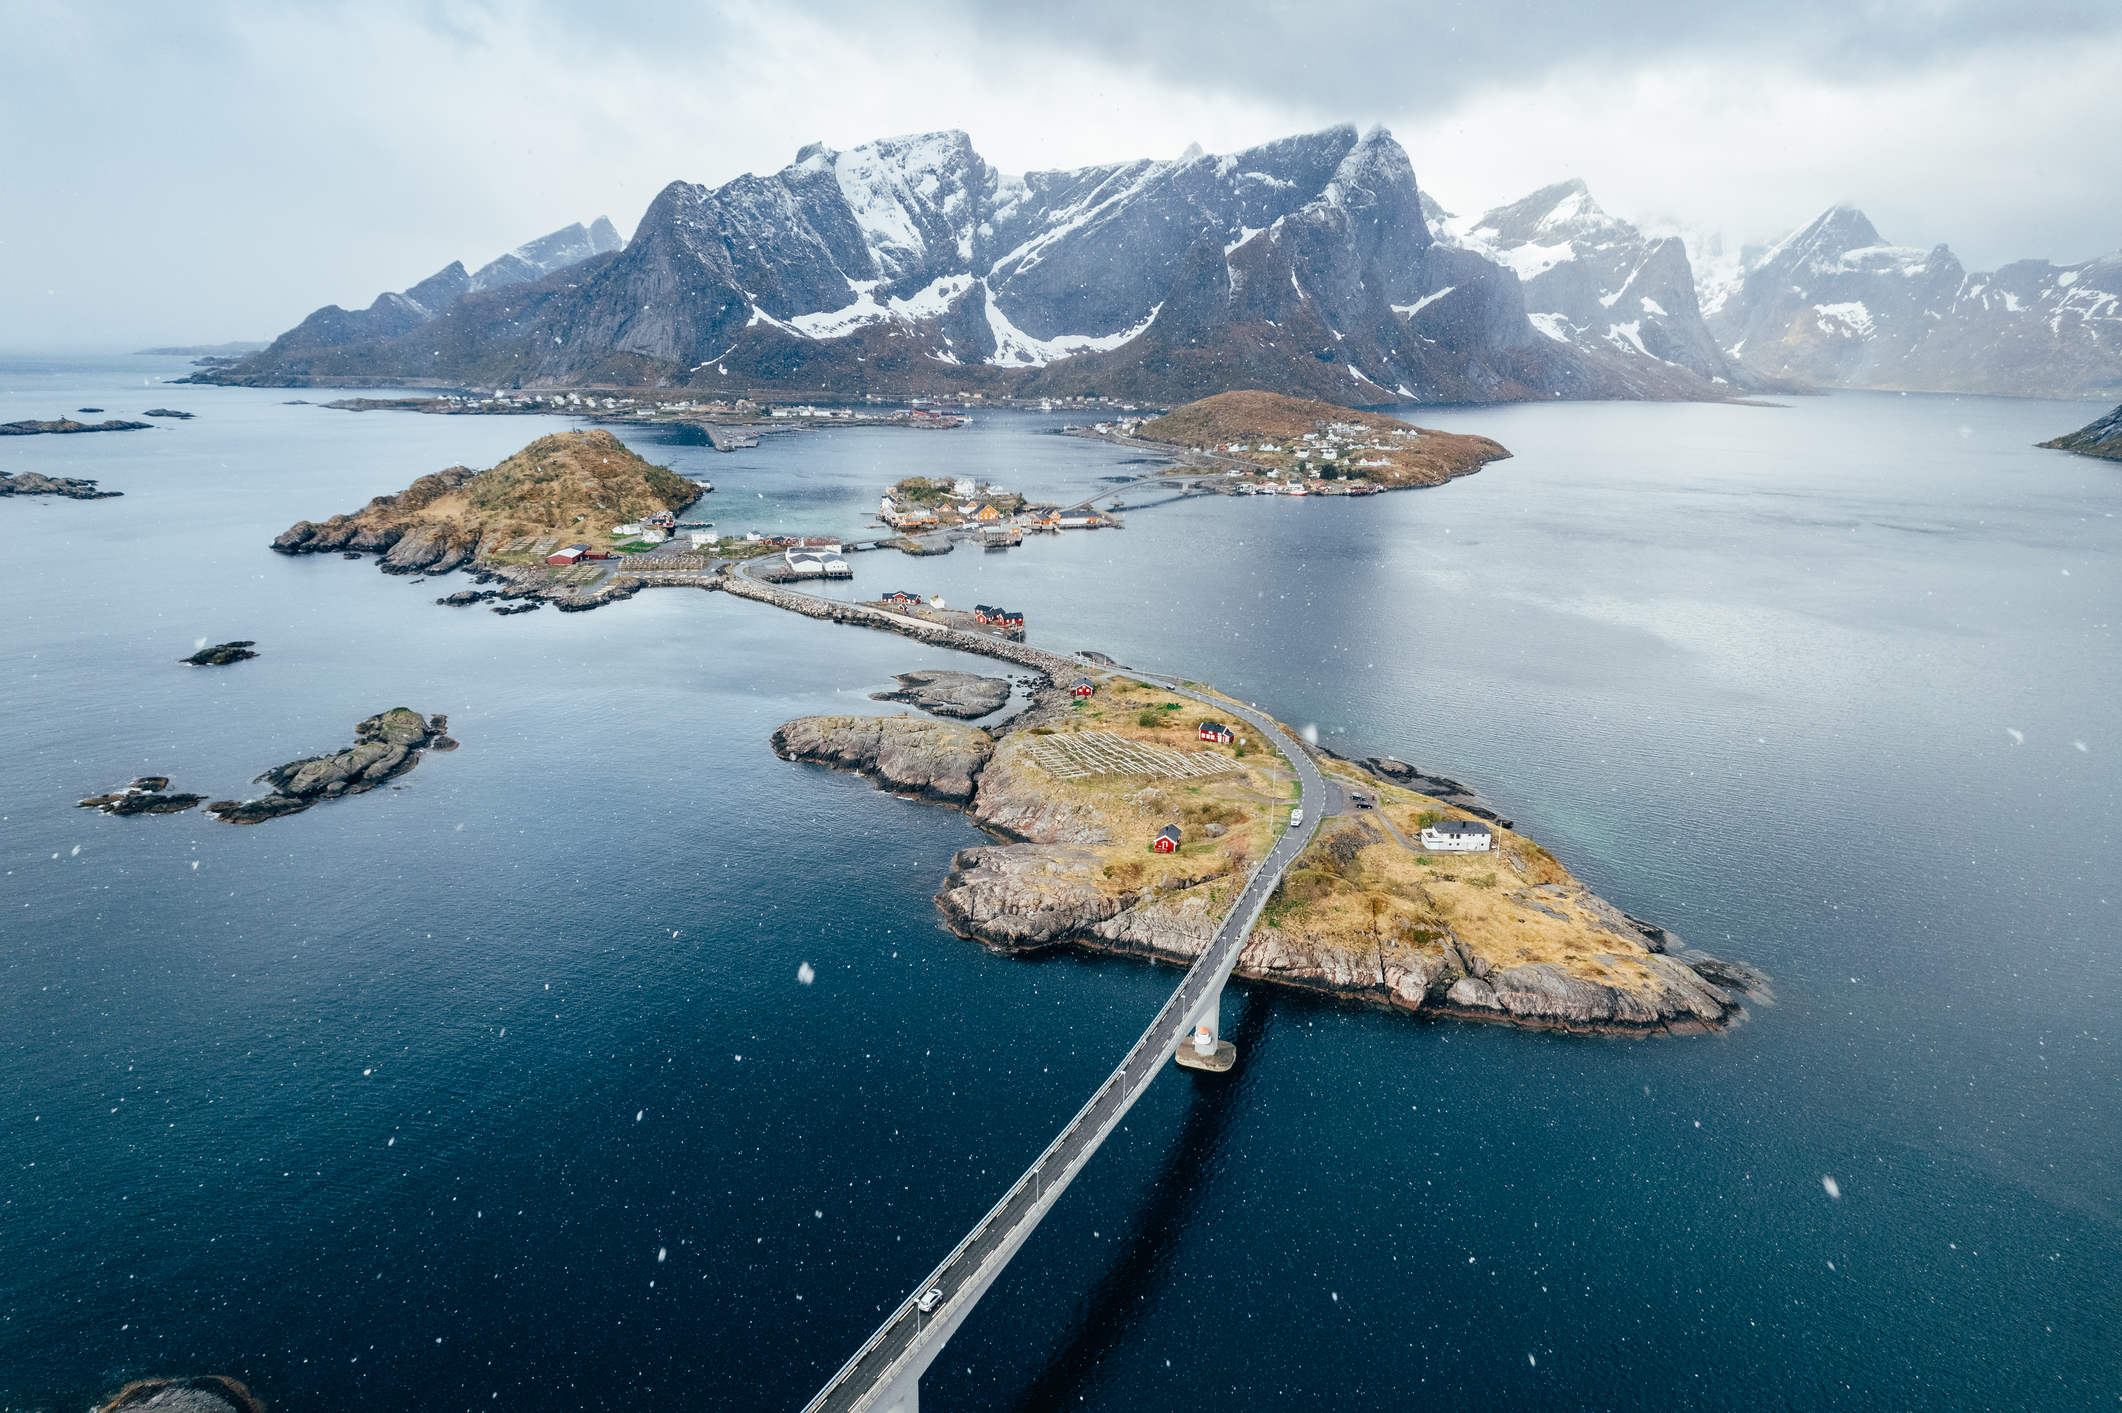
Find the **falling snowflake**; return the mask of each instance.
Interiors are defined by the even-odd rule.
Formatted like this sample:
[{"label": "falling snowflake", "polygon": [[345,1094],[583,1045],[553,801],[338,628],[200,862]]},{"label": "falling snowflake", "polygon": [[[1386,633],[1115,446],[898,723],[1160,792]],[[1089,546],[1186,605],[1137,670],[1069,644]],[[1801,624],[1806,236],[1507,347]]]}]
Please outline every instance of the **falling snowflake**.
[{"label": "falling snowflake", "polygon": [[1840,1200],[1842,1194],[1840,1186],[1835,1177],[1823,1175],[1821,1182],[1824,1190],[1829,1197],[1834,1200]]},{"label": "falling snowflake", "polygon": [[807,961],[799,964],[797,979],[800,984],[808,986],[814,983],[817,974]]}]

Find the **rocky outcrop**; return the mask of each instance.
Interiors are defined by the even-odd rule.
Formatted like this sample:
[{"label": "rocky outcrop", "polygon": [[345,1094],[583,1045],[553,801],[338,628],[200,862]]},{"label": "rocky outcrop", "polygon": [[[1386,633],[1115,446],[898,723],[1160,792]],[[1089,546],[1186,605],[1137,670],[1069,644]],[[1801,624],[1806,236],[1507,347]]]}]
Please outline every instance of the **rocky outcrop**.
[{"label": "rocky outcrop", "polygon": [[1492,805],[1471,788],[1445,776],[1428,772],[1391,756],[1366,758],[1354,762],[1381,779],[1406,787],[1509,829],[1513,821],[1499,814]]},{"label": "rocky outcrop", "polygon": [[264,1413],[265,1405],[241,1382],[228,1376],[210,1375],[172,1378],[151,1378],[128,1383],[98,1408],[97,1413]]},{"label": "rocky outcrop", "polygon": [[147,409],[142,415],[149,417],[178,420],[190,420],[196,415],[187,411],[165,408]]},{"label": "rocky outcrop", "polygon": [[254,651],[255,640],[233,640],[205,647],[179,661],[188,665],[201,666],[227,665],[258,657],[258,653]]},{"label": "rocky outcrop", "polygon": [[81,799],[78,807],[96,808],[107,814],[126,816],[155,813],[174,813],[186,811],[201,803],[206,797],[198,794],[168,792],[169,778],[160,776],[137,777],[124,789]]},{"label": "rocky outcrop", "polygon": [[1004,950],[1030,950],[1079,938],[1114,917],[1127,902],[1126,895],[1109,895],[1094,882],[1099,859],[1092,848],[1063,844],[1014,844],[967,849],[957,855],[937,901],[948,923],[959,933]]},{"label": "rocky outcrop", "polygon": [[49,477],[35,472],[0,473],[0,497],[46,495],[85,500],[119,497],[123,492],[99,490],[97,481],[90,479]]},{"label": "rocky outcrop", "polygon": [[815,716],[797,719],[778,728],[771,737],[772,747],[781,758],[821,763],[862,773],[891,789],[962,805],[973,798],[975,778],[993,751],[993,738],[979,729],[912,717]]},{"label": "rocky outcrop", "polygon": [[901,685],[896,690],[871,694],[873,700],[908,703],[934,715],[969,720],[988,715],[1002,707],[1009,699],[1011,686],[1007,679],[949,670],[932,670],[895,674],[895,680]]},{"label": "rocky outcrop", "polygon": [[2038,444],[2045,448],[2067,450],[2090,456],[2122,460],[2122,406],[2072,433]]},{"label": "rocky outcrop", "polygon": [[93,424],[78,422],[68,417],[49,420],[24,420],[0,423],[0,436],[20,436],[50,434],[68,434],[150,429],[153,424],[112,419]]},{"label": "rocky outcrop", "polygon": [[426,749],[451,750],[458,744],[446,735],[447,717],[438,714],[430,718],[399,706],[357,724],[355,746],[328,755],[295,760],[262,773],[254,782],[269,785],[269,793],[248,801],[220,800],[208,805],[208,812],[229,823],[248,824],[305,810],[325,800],[369,791],[413,769]]}]

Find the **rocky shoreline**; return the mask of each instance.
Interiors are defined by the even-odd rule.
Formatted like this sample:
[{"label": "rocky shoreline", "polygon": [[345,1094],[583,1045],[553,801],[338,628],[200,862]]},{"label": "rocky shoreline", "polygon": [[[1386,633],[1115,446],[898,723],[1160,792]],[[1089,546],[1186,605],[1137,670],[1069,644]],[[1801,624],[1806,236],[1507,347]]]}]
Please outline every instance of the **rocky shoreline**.
[{"label": "rocky shoreline", "polygon": [[120,497],[123,492],[102,490],[95,479],[50,477],[34,472],[0,473],[0,497],[45,495],[84,500]]},{"label": "rocky shoreline", "polygon": [[[1068,694],[1049,687],[1019,716],[988,731],[914,717],[813,717],[785,723],[771,738],[777,755],[861,773],[891,791],[959,807],[1002,842],[959,851],[936,898],[943,920],[957,934],[1012,954],[1066,945],[1186,966],[1206,947],[1220,919],[1214,874],[1172,873],[1141,889],[1113,884],[1108,834],[1096,817],[1053,796],[1037,773],[1001,747],[1016,733],[1034,731],[1070,710]],[[1620,984],[1606,984],[1545,961],[1499,966],[1452,934],[1383,939],[1355,950],[1298,922],[1262,920],[1240,955],[1238,976],[1421,1014],[1599,1034],[1702,1033],[1738,1023],[1748,1002],[1772,1003],[1768,980],[1753,968],[1694,950],[1663,928],[1635,919],[1571,880],[1528,887],[1516,895],[1548,917],[1583,916],[1612,941],[1613,954],[1598,957],[1599,972]],[[1385,758],[1398,771],[1361,767],[1380,784],[1396,784],[1413,769]]]}]

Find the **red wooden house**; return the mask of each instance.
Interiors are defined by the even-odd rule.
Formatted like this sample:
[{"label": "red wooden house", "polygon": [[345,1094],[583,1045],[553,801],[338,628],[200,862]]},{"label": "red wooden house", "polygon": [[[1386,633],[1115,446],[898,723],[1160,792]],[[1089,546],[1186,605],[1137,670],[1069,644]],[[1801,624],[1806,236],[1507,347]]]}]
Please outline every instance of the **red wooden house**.
[{"label": "red wooden house", "polygon": [[1073,695],[1079,698],[1088,698],[1093,695],[1094,687],[1089,679],[1079,677],[1072,686],[1071,690]]},{"label": "red wooden house", "polygon": [[1199,724],[1197,732],[1197,739],[1223,744],[1230,744],[1235,740],[1234,732],[1226,725],[1213,721],[1204,721]]},{"label": "red wooden house", "polygon": [[1181,842],[1181,833],[1177,827],[1168,825],[1154,837],[1151,846],[1154,852],[1167,854],[1177,852]]}]

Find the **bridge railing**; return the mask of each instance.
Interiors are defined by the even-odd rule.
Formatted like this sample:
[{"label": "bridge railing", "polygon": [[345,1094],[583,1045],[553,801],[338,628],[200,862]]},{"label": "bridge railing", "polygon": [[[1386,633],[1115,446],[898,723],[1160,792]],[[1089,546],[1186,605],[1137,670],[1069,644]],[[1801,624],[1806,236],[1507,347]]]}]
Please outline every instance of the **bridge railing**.
[{"label": "bridge railing", "polygon": [[[972,1284],[988,1254],[1006,1245],[1012,1232],[1045,1201],[1073,1180],[1074,1173],[1156,1075],[1211,988],[1226,981],[1272,890],[1256,888],[1283,841],[1279,839],[1248,876],[1221,927],[1114,1070],[1004,1195],[806,1405],[805,1413],[855,1408],[870,1391],[890,1384],[895,1366],[915,1348],[925,1327],[950,1316],[960,1295]],[[924,1315],[918,1306],[921,1295],[932,1288],[944,1291],[936,1309]],[[1235,711],[1279,736],[1253,712]]]}]

